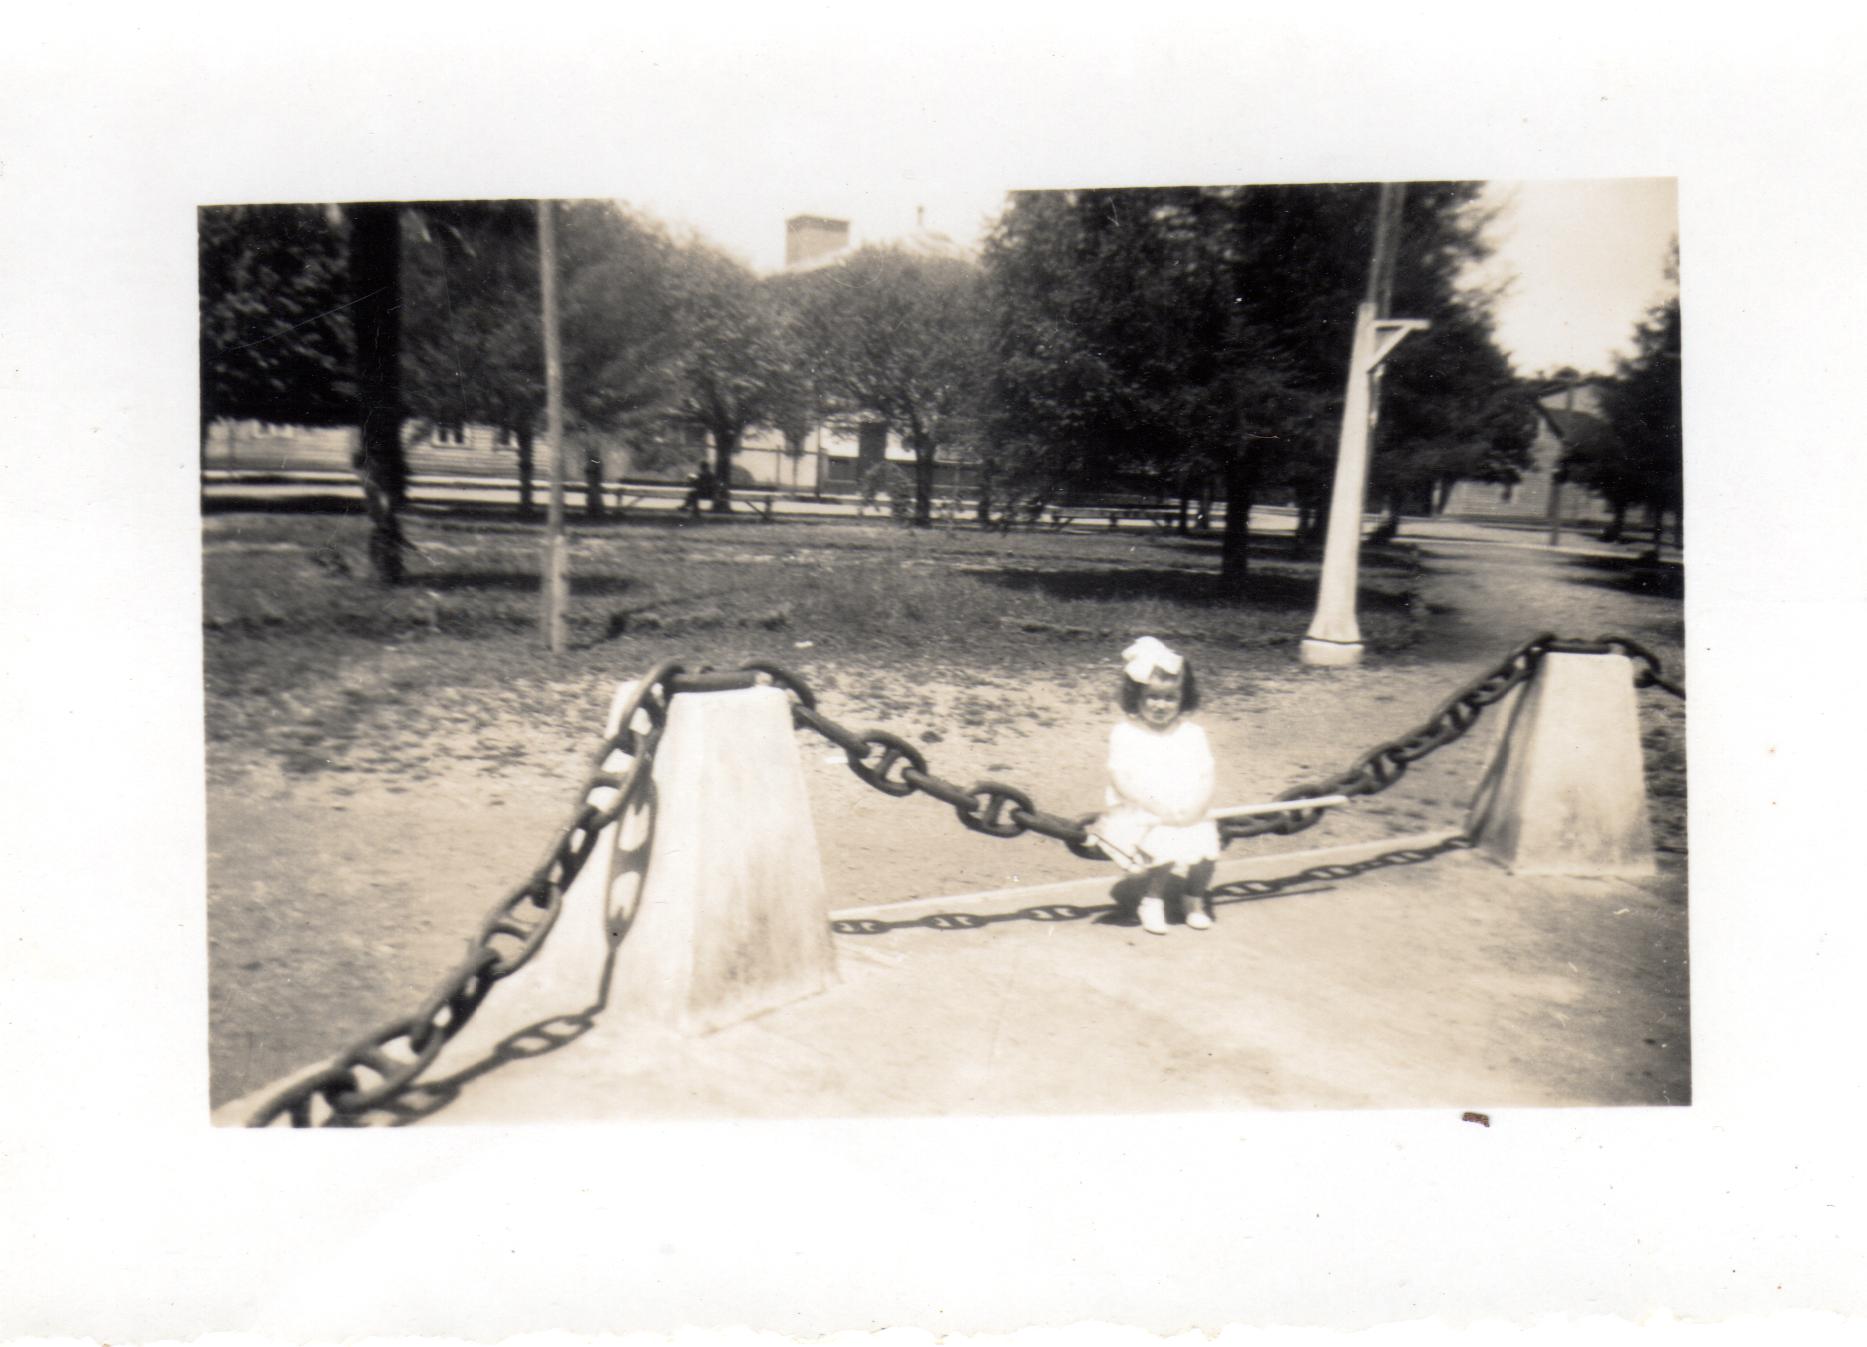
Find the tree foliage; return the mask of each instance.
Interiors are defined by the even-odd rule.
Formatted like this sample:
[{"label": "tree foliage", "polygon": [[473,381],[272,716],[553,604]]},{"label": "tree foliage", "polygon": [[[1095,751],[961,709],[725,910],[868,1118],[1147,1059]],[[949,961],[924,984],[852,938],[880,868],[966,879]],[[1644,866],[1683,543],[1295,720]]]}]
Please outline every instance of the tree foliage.
[{"label": "tree foliage", "polygon": [[675,418],[706,433],[713,445],[714,510],[729,511],[734,459],[746,430],[757,425],[773,425],[792,415],[797,396],[794,352],[780,294],[772,282],[759,279],[744,263],[698,238],[686,240],[675,258],[671,291],[679,336],[679,353],[673,365]]},{"label": "tree foliage", "polygon": [[320,426],[356,424],[355,347],[347,285],[348,248],[344,233],[326,208],[309,205],[258,205],[203,208],[197,213],[201,422],[203,429],[215,419],[235,418]]},{"label": "tree foliage", "polygon": [[1537,429],[1536,403],[1497,344],[1492,309],[1497,293],[1467,285],[1471,264],[1489,254],[1483,231],[1490,218],[1479,208],[1476,184],[1425,183],[1410,185],[1397,258],[1393,308],[1398,316],[1428,318],[1432,327],[1409,337],[1383,371],[1380,415],[1371,467],[1371,488],[1396,517],[1402,509],[1430,510],[1459,480],[1514,483],[1528,464]]},{"label": "tree foliage", "polygon": [[[1679,299],[1675,292],[1653,307],[1636,329],[1633,353],[1618,360],[1615,376],[1602,387],[1601,407],[1611,433],[1583,449],[1572,448],[1564,464],[1570,476],[1593,487],[1619,510],[1635,504],[1645,507],[1657,522],[1667,512],[1681,519],[1683,508],[1682,326]],[[1677,280],[1676,249],[1668,278]]]},{"label": "tree foliage", "polygon": [[916,457],[913,523],[924,527],[932,522],[935,466],[940,448],[964,442],[976,434],[980,419],[986,335],[983,278],[973,262],[891,246],[868,246],[859,249],[845,260],[809,274],[791,289],[793,321],[805,359],[797,387],[816,390],[831,407],[874,414],[896,430]]},{"label": "tree foliage", "polygon": [[1351,330],[1328,300],[1341,270],[1319,221],[1346,211],[1341,190],[1171,188],[1018,194],[986,247],[997,303],[993,363],[999,434],[1021,457],[1034,457],[1067,486],[1153,480],[1162,489],[1218,474],[1230,499],[1224,567],[1234,580],[1244,573],[1244,524],[1250,493],[1304,442],[1326,367],[1346,360],[1346,340],[1337,354],[1329,338]]},{"label": "tree foliage", "polygon": [[[1245,519],[1257,492],[1280,487],[1313,504],[1326,494],[1333,469],[1356,312],[1367,286],[1377,192],[1372,185],[1295,185],[1230,188],[1135,189],[1017,194],[985,250],[995,298],[993,340],[994,430],[1013,452],[1079,484],[1148,477],[1165,488],[1217,474],[1229,499],[1223,570],[1234,580],[1245,575]],[[1533,430],[1530,414],[1492,337],[1487,295],[1462,288],[1464,269],[1484,253],[1483,224],[1468,183],[1415,186],[1403,220],[1393,311],[1435,323],[1431,342],[1416,338],[1389,360],[1388,409],[1375,466],[1375,482],[1396,495],[1450,475],[1507,473],[1525,459]]]},{"label": "tree foliage", "polygon": [[[481,423],[512,433],[519,449],[522,508],[529,508],[532,494],[532,446],[545,418],[545,385],[536,208],[531,202],[426,203],[407,212],[404,225],[408,330],[404,366],[411,414],[439,424]],[[674,308],[674,248],[664,230],[610,202],[559,203],[559,326],[567,431],[592,445],[598,432],[628,439],[651,437],[657,417],[667,412],[679,337]],[[600,512],[601,455],[587,448],[583,465],[588,508]]]}]

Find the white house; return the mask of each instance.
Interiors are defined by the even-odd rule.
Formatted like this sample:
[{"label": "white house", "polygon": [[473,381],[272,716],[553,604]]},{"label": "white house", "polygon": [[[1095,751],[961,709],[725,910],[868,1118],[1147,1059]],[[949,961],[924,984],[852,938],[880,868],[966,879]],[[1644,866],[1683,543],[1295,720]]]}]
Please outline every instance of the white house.
[{"label": "white house", "polygon": [[[1566,440],[1587,430],[1590,422],[1601,423],[1599,392],[1593,384],[1577,381],[1546,394],[1538,400],[1539,424],[1531,449],[1532,463],[1514,484],[1498,484],[1467,481],[1458,483],[1449,493],[1440,513],[1445,516],[1506,521],[1543,522],[1549,518],[1555,471],[1560,464]],[[1564,521],[1589,523],[1610,521],[1613,512],[1597,494],[1572,482],[1561,486],[1560,510]]]}]

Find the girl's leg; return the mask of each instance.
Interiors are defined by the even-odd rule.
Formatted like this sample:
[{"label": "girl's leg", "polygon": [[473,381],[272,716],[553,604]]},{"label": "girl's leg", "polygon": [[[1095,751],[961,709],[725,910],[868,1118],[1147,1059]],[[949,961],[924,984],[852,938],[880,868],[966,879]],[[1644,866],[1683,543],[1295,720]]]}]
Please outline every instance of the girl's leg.
[{"label": "girl's leg", "polygon": [[1191,928],[1201,930],[1208,929],[1212,924],[1207,894],[1214,869],[1213,862],[1203,861],[1191,866],[1185,882],[1183,903],[1185,924]]},{"label": "girl's leg", "polygon": [[1165,914],[1165,893],[1170,880],[1170,866],[1161,866],[1148,871],[1148,888],[1139,905],[1138,914],[1144,929],[1151,934],[1163,935],[1167,933]]}]

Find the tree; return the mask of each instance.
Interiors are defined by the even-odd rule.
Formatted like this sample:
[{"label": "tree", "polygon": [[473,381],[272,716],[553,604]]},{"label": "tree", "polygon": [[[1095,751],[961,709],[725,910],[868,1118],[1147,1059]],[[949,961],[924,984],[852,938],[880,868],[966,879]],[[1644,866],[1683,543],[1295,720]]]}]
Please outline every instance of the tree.
[{"label": "tree", "polygon": [[1389,509],[1388,529],[1396,529],[1403,508],[1432,510],[1458,481],[1515,482],[1530,463],[1538,416],[1536,405],[1497,343],[1492,312],[1501,292],[1468,284],[1473,265],[1490,254],[1484,234],[1492,213],[1480,206],[1476,183],[1421,183],[1410,185],[1398,248],[1393,306],[1395,314],[1428,319],[1431,328],[1408,338],[1386,365],[1370,477],[1372,491]]},{"label": "tree", "polygon": [[356,347],[355,355],[359,437],[354,459],[372,526],[368,552],[373,570],[381,583],[398,586],[405,579],[405,542],[399,514],[406,502],[407,466],[401,436],[404,416],[401,369],[400,207],[393,203],[363,203],[348,207],[349,237],[348,273]]},{"label": "tree", "polygon": [[1247,572],[1247,521],[1253,495],[1307,439],[1325,404],[1338,397],[1354,306],[1335,292],[1353,293],[1352,271],[1341,262],[1341,233],[1359,222],[1353,188],[1211,189],[1178,188],[1019,194],[987,246],[997,302],[994,404],[1005,438],[1048,457],[1072,481],[1151,478],[1187,494],[1194,483],[1222,477],[1228,504],[1221,573],[1240,584]]},{"label": "tree", "polygon": [[1143,470],[1168,453],[1161,440],[1172,434],[1164,398],[1171,395],[1172,354],[1186,347],[1176,336],[1163,346],[1162,334],[1187,318],[1192,306],[1173,286],[1161,229],[1170,194],[1145,192],[1017,193],[985,246],[993,322],[990,335],[993,431],[1034,473],[1076,486]]},{"label": "tree", "polygon": [[304,204],[201,208],[198,214],[200,421],[203,442],[213,420],[235,418],[320,426],[355,424],[354,341],[347,289],[347,249],[344,237],[326,208]]},{"label": "tree", "polygon": [[841,408],[877,415],[899,432],[915,457],[913,525],[924,528],[932,524],[935,471],[939,449],[972,438],[978,430],[986,345],[984,289],[978,266],[964,259],[869,244],[842,261],[810,274],[802,290],[798,321],[818,383]]},{"label": "tree", "polygon": [[533,512],[533,449],[545,397],[536,232],[533,219],[491,217],[479,203],[427,203],[423,209],[404,212],[403,227],[405,312],[404,373],[409,414],[435,425],[485,424],[510,434],[517,444],[521,513]]},{"label": "tree", "polygon": [[[1186,492],[1194,481],[1221,477],[1227,502],[1221,574],[1237,585],[1248,576],[1248,516],[1258,492],[1278,484],[1294,490],[1307,521],[1318,521],[1331,482],[1356,310],[1366,288],[1377,192],[1371,185],[1293,185],[1018,194],[987,245],[987,264],[995,282],[994,423],[1006,440],[1048,458],[1084,481],[1143,473]],[[1489,295],[1463,288],[1464,267],[1483,254],[1482,226],[1470,184],[1423,184],[1410,194],[1394,308],[1442,328],[1431,353],[1389,376],[1389,415],[1377,464],[1395,491],[1454,468],[1502,472],[1529,444],[1529,418],[1490,333]]]},{"label": "tree", "polygon": [[[1665,513],[1673,513],[1681,537],[1683,532],[1683,439],[1681,379],[1682,331],[1679,297],[1675,292],[1653,307],[1635,331],[1635,351],[1617,362],[1616,376],[1602,388],[1602,411],[1613,437],[1593,453],[1576,455],[1570,474],[1601,491],[1612,502],[1617,494],[1644,505],[1654,521],[1654,541],[1657,548]],[[1675,242],[1667,279],[1677,282],[1677,246]]]},{"label": "tree", "polygon": [[733,461],[747,428],[777,419],[792,399],[791,352],[785,342],[786,328],[777,291],[734,258],[695,237],[682,245],[672,289],[679,312],[680,354],[675,365],[679,385],[675,416],[709,435],[714,449],[714,512],[729,513]]},{"label": "tree", "polygon": [[[518,442],[522,506],[531,503],[531,448],[545,402],[535,212],[529,201],[460,201],[212,208],[199,213],[202,430],[217,416],[358,427],[357,469],[373,525],[369,556],[380,580],[401,581],[404,549],[399,517],[407,491],[404,424],[410,417],[432,424],[484,423],[511,432]],[[568,428],[583,432],[643,433],[665,409],[678,335],[673,313],[673,244],[657,226],[608,202],[564,204],[564,339]],[[601,457],[594,445],[585,453],[586,502],[600,511]]]},{"label": "tree", "polygon": [[401,440],[399,207],[373,202],[344,208],[288,205],[203,209],[198,218],[202,379],[201,430],[218,417],[246,417],[309,425],[356,425],[360,436],[354,459],[373,526],[368,553],[379,580],[392,585],[402,580],[404,543],[398,517],[406,495],[406,470]]},{"label": "tree", "polygon": [[[425,203],[405,218],[408,332],[405,357],[411,412],[442,423],[480,422],[507,431],[517,443],[522,511],[532,509],[532,451],[545,400],[535,212],[531,203]],[[560,202],[561,331],[568,429],[582,437],[586,510],[601,514],[601,435],[639,435],[664,411],[678,337],[672,299],[673,245],[661,228],[612,202]]]},{"label": "tree", "polygon": [[585,441],[584,467],[587,509],[600,512],[601,439],[615,437],[635,446],[650,442],[676,410],[685,340],[680,311],[681,251],[660,225],[615,203],[579,201],[561,207],[560,250],[564,279],[559,291],[567,425]]}]

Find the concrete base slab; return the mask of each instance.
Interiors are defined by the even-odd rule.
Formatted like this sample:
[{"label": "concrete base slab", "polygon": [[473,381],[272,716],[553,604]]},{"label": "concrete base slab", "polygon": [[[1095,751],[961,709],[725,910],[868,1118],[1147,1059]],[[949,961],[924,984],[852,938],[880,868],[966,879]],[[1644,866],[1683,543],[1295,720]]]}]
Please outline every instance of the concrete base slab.
[{"label": "concrete base slab", "polygon": [[526,1046],[420,1088],[371,1122],[503,1123],[610,1119],[800,1117],[1381,1107],[1483,1108],[1688,1103],[1690,1092],[1684,881],[1677,873],[1641,880],[1515,876],[1445,834],[1223,864],[1214,892],[1215,928],[1147,936],[1131,920],[1107,872],[1067,884],[834,913],[840,985],[703,1037],[681,1039],[600,1013],[556,1036],[546,1021]]},{"label": "concrete base slab", "polygon": [[1361,663],[1365,648],[1360,642],[1349,642],[1312,638],[1305,638],[1299,645],[1299,655],[1302,663],[1315,667],[1351,667]]}]

